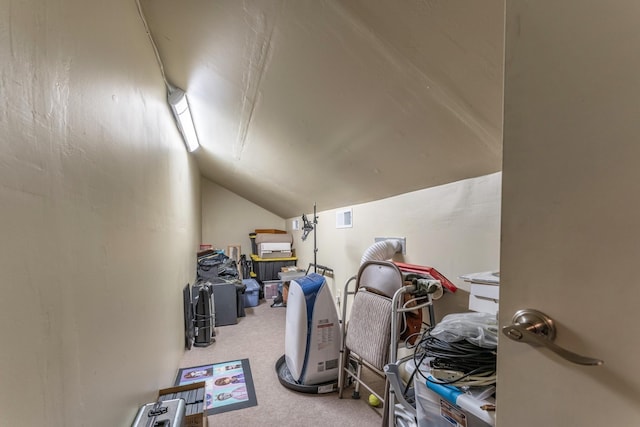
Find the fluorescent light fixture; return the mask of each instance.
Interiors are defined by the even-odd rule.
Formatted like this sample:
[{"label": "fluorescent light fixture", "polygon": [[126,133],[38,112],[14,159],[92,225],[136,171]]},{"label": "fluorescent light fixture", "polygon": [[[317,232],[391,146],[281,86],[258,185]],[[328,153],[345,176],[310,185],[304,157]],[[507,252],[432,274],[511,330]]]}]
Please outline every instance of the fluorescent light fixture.
[{"label": "fluorescent light fixture", "polygon": [[189,152],[193,152],[200,146],[190,110],[186,93],[182,90],[178,88],[170,88],[168,96],[168,100],[173,112],[180,131],[183,137],[186,146]]}]

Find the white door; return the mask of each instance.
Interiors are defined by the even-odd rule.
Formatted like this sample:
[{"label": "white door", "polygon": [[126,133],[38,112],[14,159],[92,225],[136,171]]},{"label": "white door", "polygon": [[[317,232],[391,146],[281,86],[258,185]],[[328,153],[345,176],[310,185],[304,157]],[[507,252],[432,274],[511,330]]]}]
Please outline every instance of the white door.
[{"label": "white door", "polygon": [[508,325],[515,311],[529,307],[544,312],[557,322],[557,344],[574,352],[604,360],[604,366],[580,366],[566,361],[547,350],[512,341],[501,334],[498,355],[497,427],[602,426],[640,426],[640,204],[640,3],[636,0],[596,1],[574,0],[507,1],[506,18],[503,191],[501,266],[500,326]]}]

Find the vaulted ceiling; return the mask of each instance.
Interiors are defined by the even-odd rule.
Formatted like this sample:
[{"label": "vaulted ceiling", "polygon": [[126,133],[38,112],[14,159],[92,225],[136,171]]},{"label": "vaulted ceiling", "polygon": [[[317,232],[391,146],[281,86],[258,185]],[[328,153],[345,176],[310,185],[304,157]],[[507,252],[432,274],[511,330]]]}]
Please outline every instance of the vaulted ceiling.
[{"label": "vaulted ceiling", "polygon": [[504,0],[463,1],[450,0],[141,0],[141,4],[170,82],[187,92],[202,147],[194,153],[204,177],[287,219],[311,211],[315,202],[319,211],[366,202],[500,170],[502,146],[502,84],[504,28]]}]

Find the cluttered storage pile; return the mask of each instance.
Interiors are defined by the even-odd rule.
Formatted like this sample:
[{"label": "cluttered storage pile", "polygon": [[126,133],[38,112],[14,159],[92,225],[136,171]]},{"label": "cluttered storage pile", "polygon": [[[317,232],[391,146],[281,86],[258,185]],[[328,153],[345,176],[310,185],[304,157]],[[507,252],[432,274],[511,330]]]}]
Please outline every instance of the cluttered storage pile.
[{"label": "cluttered storage pile", "polygon": [[412,366],[420,367],[413,370],[414,382],[416,389],[418,418],[430,421],[429,427],[452,426],[451,422],[463,419],[468,427],[486,427],[495,425],[495,400],[496,364],[498,329],[496,314],[471,312],[451,314],[444,317],[440,323],[424,334],[416,344]]}]

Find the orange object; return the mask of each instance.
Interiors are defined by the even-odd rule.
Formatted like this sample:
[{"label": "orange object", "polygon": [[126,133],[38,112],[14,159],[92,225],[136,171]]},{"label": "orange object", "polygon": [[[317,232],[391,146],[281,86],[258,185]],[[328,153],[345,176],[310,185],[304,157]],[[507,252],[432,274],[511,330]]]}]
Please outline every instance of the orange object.
[{"label": "orange object", "polygon": [[283,230],[273,229],[256,229],[255,232],[256,233],[278,234],[286,234],[287,232]]}]

